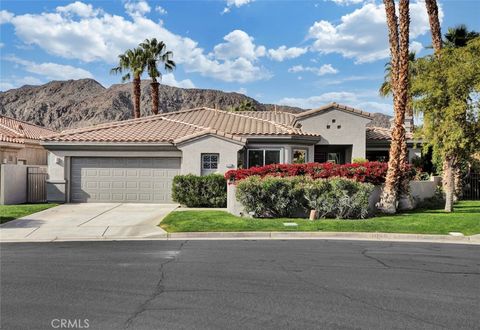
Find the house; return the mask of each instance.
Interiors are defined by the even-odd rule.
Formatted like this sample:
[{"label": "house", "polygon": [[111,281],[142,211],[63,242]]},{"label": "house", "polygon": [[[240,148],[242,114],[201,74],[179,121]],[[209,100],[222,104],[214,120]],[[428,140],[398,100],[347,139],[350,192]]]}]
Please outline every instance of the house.
[{"label": "house", "polygon": [[173,177],[178,174],[188,174],[205,175],[211,173],[223,173],[230,169],[265,165],[275,163],[314,162],[326,162],[349,163],[355,158],[380,157],[389,145],[389,131],[380,129],[367,129],[366,125],[371,121],[372,115],[366,112],[334,103],[298,114],[271,111],[261,112],[230,112],[207,108],[199,108],[69,130],[50,137],[42,144],[50,151],[48,193],[50,200],[72,202],[145,202],[166,203],[171,202],[171,189]]},{"label": "house", "polygon": [[43,137],[54,134],[55,132],[51,130],[31,124],[12,118],[0,115],[0,163],[5,164],[42,165],[47,165],[47,151],[40,143]]}]

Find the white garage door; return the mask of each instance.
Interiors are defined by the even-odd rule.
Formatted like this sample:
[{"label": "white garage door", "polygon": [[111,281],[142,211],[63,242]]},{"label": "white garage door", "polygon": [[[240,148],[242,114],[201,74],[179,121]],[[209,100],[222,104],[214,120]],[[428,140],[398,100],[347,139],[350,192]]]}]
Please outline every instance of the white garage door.
[{"label": "white garage door", "polygon": [[136,158],[76,157],[71,160],[71,202],[121,202],[144,203],[171,203],[171,190],[173,177],[180,173],[180,158]]}]

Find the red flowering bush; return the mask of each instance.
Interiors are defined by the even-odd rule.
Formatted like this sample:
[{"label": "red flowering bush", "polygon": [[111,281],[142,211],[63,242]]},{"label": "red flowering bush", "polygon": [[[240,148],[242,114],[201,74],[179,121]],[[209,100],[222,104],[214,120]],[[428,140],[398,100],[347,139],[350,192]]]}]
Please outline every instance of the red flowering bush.
[{"label": "red flowering bush", "polygon": [[[254,167],[247,169],[230,170],[225,173],[225,178],[230,182],[241,180],[251,176],[258,176],[262,177],[269,176],[289,177],[296,176],[308,176],[314,179],[336,177],[341,177],[353,179],[359,182],[365,182],[377,185],[384,183],[388,167],[388,163],[376,162],[366,162],[364,163],[356,163],[340,165],[332,163],[318,163],[296,164],[274,164],[261,167]],[[405,169],[403,169],[403,173],[406,173],[413,178],[415,174],[415,169],[410,165]]]}]

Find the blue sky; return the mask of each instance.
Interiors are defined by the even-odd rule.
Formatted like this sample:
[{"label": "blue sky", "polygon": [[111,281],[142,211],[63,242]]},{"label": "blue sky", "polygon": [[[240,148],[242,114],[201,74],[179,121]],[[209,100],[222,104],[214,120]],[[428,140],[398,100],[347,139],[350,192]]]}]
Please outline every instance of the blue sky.
[{"label": "blue sky", "polygon": [[[294,1],[231,0],[205,1],[10,1],[2,0],[0,15],[1,30],[0,49],[0,91],[28,84],[41,84],[51,80],[94,78],[105,86],[120,82],[120,77],[109,75],[109,69],[115,65],[118,54],[147,38],[155,37],[166,42],[168,48],[173,51],[178,66],[173,74],[164,75],[163,83],[175,86],[217,89],[244,93],[264,103],[276,103],[310,108],[334,101],[361,108],[366,111],[391,113],[391,100],[380,98],[377,91],[383,77],[384,64],[388,59],[388,48],[384,9],[381,1],[342,0]],[[443,30],[461,23],[467,24],[470,29],[480,31],[480,1],[440,1]],[[430,35],[424,3],[419,0],[411,0],[411,47],[421,56],[429,53]]]}]

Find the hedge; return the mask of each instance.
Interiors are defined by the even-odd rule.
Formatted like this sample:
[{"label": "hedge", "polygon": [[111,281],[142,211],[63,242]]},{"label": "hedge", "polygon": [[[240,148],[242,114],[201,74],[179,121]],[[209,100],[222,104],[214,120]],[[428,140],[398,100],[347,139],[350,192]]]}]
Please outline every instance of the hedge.
[{"label": "hedge", "polygon": [[216,174],[212,174],[204,176],[189,175],[178,175],[174,177],[172,188],[172,200],[188,207],[216,207],[221,208],[226,207],[227,201],[227,187],[226,180],[222,175]]},{"label": "hedge", "polygon": [[236,197],[242,204],[247,212],[253,213],[254,217],[288,217],[297,216],[300,210],[305,217],[311,209],[317,210],[317,216],[321,218],[340,218],[345,219],[356,218],[364,218],[368,216],[369,197],[374,187],[371,183],[363,183],[350,179],[342,178],[312,179],[307,176],[299,177],[283,177],[267,176],[263,178],[259,176],[251,176],[238,182]]},{"label": "hedge", "polygon": [[[229,182],[233,182],[241,180],[251,176],[258,176],[262,177],[269,176],[289,177],[298,176],[306,176],[314,179],[336,177],[340,177],[352,179],[359,182],[364,182],[379,185],[385,182],[388,164],[381,162],[366,162],[362,163],[355,163],[342,165],[331,163],[284,164],[274,164],[261,167],[254,167],[246,169],[231,170],[225,173],[225,177]],[[401,171],[406,174],[412,179],[415,175],[415,169],[408,163],[407,167]]]}]

